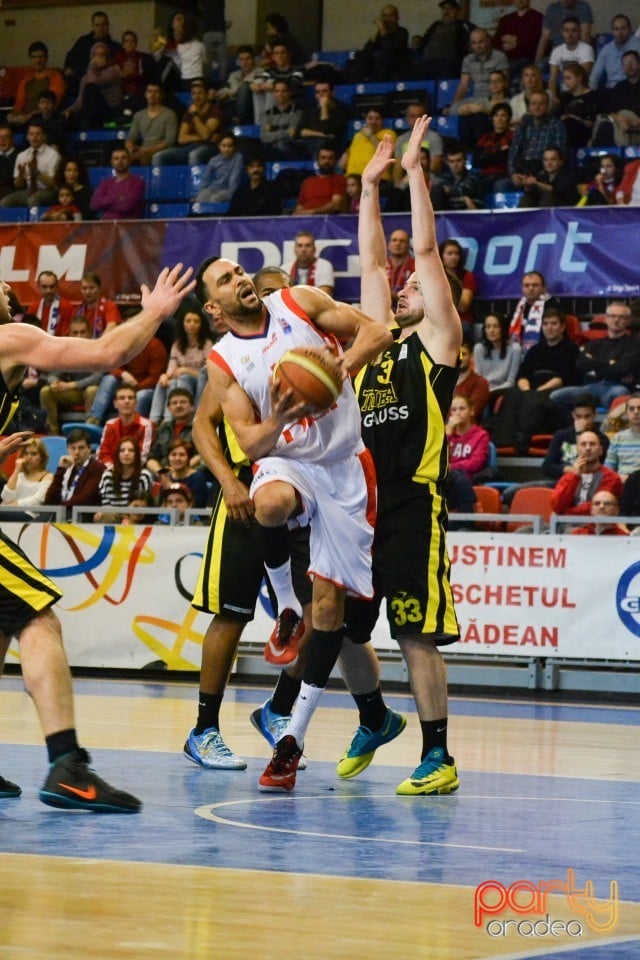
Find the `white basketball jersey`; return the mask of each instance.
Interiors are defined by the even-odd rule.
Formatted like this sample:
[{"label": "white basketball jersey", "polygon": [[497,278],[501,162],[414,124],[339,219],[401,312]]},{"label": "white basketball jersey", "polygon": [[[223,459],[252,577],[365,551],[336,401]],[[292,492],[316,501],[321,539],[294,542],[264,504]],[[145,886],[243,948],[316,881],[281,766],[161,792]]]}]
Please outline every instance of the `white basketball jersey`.
[{"label": "white basketball jersey", "polygon": [[[275,292],[263,300],[268,313],[261,331],[244,336],[230,330],[213,348],[209,358],[234,378],[249,397],[260,421],[266,420],[271,410],[269,388],[277,362],[287,350],[300,346],[329,347],[341,353],[342,349],[336,337],[319,329],[294,300],[290,290],[284,289]],[[272,451],[272,455],[297,458],[301,456],[311,462],[339,460],[352,455],[362,449],[359,407],[351,382],[347,380],[336,403],[326,412],[287,424]]]}]

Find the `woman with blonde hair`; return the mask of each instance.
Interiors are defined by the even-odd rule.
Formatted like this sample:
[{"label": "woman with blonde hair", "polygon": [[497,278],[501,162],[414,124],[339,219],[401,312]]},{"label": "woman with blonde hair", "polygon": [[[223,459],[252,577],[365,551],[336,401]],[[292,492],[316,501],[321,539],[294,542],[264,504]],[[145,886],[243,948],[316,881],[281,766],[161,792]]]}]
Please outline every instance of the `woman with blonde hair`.
[{"label": "woman with blonde hair", "polygon": [[53,475],[47,470],[48,452],[42,441],[35,438],[26,441],[19,456],[15,460],[14,468],[1,493],[2,507],[27,509],[31,507],[43,505],[46,493],[53,479]]}]

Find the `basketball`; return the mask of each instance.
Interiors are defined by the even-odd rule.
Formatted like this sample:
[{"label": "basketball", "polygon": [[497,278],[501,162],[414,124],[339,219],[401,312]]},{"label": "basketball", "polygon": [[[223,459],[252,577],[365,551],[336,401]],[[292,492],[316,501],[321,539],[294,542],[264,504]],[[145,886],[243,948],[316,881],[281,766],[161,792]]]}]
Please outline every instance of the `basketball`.
[{"label": "basketball", "polygon": [[274,370],[274,379],[280,380],[283,385],[291,389],[296,399],[312,405],[319,412],[330,408],[341,394],[343,382],[340,368],[328,349],[309,347],[292,348],[282,356]]}]

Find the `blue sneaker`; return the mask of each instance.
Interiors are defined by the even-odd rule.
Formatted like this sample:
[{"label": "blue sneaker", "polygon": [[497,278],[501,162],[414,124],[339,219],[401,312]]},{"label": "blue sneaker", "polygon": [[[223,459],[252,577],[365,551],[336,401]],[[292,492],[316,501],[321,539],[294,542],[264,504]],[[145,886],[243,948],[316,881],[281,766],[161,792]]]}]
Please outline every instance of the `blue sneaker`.
[{"label": "blue sneaker", "polygon": [[395,739],[404,729],[406,725],[406,720],[404,716],[387,708],[384,722],[379,731],[372,731],[363,725],[358,728],[349,747],[342,757],[337,766],[337,773],[340,778],[347,779],[355,777],[363,771],[372,761],[377,748]]},{"label": "blue sneaker", "polygon": [[246,761],[240,757],[232,753],[226,745],[218,729],[211,727],[198,736],[192,729],[184,746],[184,754],[187,759],[206,768],[213,769],[234,769],[239,770],[246,769],[247,765]]},{"label": "blue sneaker", "polygon": [[458,778],[454,759],[450,757],[445,758],[445,753],[442,747],[433,747],[410,776],[397,787],[395,794],[405,796],[412,796],[436,794],[440,795],[453,793],[459,788],[460,782]]},{"label": "blue sneaker", "polygon": [[16,784],[0,776],[0,799],[11,798],[18,798],[21,794],[21,788]]},{"label": "blue sneaker", "polygon": [[[285,729],[289,726],[291,715],[282,715],[274,713],[271,709],[271,699],[268,699],[263,705],[252,712],[250,716],[251,723],[258,732],[262,735],[272,748],[275,748],[276,743],[283,737]],[[302,755],[298,763],[297,769],[302,770],[306,769],[306,758]]]}]

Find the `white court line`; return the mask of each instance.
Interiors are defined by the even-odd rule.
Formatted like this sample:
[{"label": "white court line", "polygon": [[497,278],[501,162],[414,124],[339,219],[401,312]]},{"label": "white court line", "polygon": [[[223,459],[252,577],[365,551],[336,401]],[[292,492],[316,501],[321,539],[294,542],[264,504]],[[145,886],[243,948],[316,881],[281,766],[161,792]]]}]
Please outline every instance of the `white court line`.
[{"label": "white court line", "polygon": [[[336,839],[357,842],[369,842],[426,847],[440,847],[494,852],[515,853],[525,853],[525,849],[517,848],[493,847],[477,845],[408,840],[391,838],[347,835],[282,828],[256,824],[250,824],[231,820],[217,815],[212,811],[225,807],[256,803],[273,803],[283,797],[227,801],[198,807],[194,812],[202,818],[225,825],[246,829],[328,839]],[[397,798],[395,793],[391,795],[357,795],[329,797],[325,795],[294,797],[297,802],[304,800],[335,800],[367,799],[372,800]]]}]

